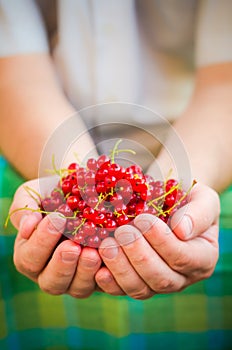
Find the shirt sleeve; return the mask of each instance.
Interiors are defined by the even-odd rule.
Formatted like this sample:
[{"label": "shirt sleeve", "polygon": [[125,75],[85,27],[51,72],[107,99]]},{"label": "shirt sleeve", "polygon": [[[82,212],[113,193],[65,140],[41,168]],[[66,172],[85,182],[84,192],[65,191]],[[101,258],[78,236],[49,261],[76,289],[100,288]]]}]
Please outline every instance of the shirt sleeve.
[{"label": "shirt sleeve", "polygon": [[45,28],[39,9],[34,0],[0,0],[0,57],[9,56],[19,54],[42,52],[48,52],[49,50]]},{"label": "shirt sleeve", "polygon": [[198,15],[198,19],[196,35],[196,66],[203,66],[211,64],[232,61],[232,0],[201,0]]}]

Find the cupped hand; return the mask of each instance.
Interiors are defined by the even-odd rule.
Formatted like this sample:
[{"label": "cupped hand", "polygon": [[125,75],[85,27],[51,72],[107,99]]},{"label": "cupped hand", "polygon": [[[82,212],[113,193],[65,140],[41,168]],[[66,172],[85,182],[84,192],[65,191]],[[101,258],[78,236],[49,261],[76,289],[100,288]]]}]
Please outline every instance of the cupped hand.
[{"label": "cupped hand", "polygon": [[180,291],[192,284],[203,279],[210,277],[213,272],[218,259],[218,225],[220,209],[219,198],[216,192],[203,184],[198,183],[191,190],[188,204],[176,211],[172,218],[169,226],[156,217],[149,214],[142,214],[135,218],[134,225],[126,225],[116,229],[115,238],[108,238],[103,241],[99,251],[105,265],[96,274],[96,282],[103,291],[113,295],[121,295],[126,294],[135,299],[146,299],[158,293],[168,293]]},{"label": "cupped hand", "polygon": [[[101,265],[101,259],[96,249],[88,247],[83,248],[79,245],[70,240],[65,240],[62,234],[65,227],[66,220],[57,213],[52,213],[43,218],[41,213],[37,212],[39,205],[25,189],[30,187],[30,193],[40,193],[40,189],[50,187],[49,178],[42,181],[47,182],[47,186],[41,186],[41,180],[33,180],[26,183],[19,187],[15,194],[10,210],[12,223],[19,230],[15,241],[14,250],[14,263],[17,270],[37,283],[42,290],[50,294],[56,295],[66,293],[78,298],[85,298],[92,294],[96,289],[95,275]],[[27,209],[21,210],[19,208],[29,208],[34,210],[32,211]]]}]

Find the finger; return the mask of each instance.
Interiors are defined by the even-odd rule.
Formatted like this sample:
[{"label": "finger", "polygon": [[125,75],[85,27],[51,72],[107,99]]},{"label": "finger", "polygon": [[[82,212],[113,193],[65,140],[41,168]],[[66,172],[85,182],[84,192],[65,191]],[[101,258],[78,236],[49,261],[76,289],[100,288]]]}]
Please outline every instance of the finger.
[{"label": "finger", "polygon": [[[35,195],[37,194],[31,192],[31,196],[30,193],[27,189],[32,187],[35,192],[39,192],[39,183],[37,178],[36,180],[32,180],[27,182],[19,187],[15,193],[12,204],[9,211],[11,221],[15,228],[19,229],[21,220],[25,215],[29,215],[30,213],[29,209],[36,210],[39,208],[39,197]],[[43,217],[40,213],[36,213],[35,216],[37,216],[39,220]]]},{"label": "finger", "polygon": [[37,224],[41,221],[42,217],[39,213],[33,213],[26,215],[22,216],[20,221],[19,232],[17,238],[19,240],[21,239],[28,240],[37,226],[39,225]]},{"label": "finger", "polygon": [[[41,178],[29,181],[23,184],[19,187],[15,193],[13,201],[9,211],[11,220],[13,225],[18,229],[19,229],[21,218],[26,215],[31,211],[40,209],[39,208],[41,200],[41,196],[47,195],[50,191],[50,189],[54,187],[58,180],[58,176],[49,176],[47,177]],[[41,212],[36,214],[42,219]]]},{"label": "finger", "polygon": [[125,293],[120,287],[115,280],[112,274],[107,267],[104,266],[100,268],[100,269],[96,274],[95,279],[97,284],[101,291],[103,291],[108,294],[116,296],[123,295],[125,295]]},{"label": "finger", "polygon": [[197,272],[199,280],[206,276],[215,266],[218,255],[218,244],[217,240],[218,234],[218,225],[213,225],[200,236],[194,239],[186,241],[179,240],[167,225],[161,220],[149,214],[141,214],[134,220],[134,224],[140,229],[144,236],[151,246],[170,267],[173,270],[179,273],[190,277]]},{"label": "finger", "polygon": [[150,288],[134,269],[127,257],[124,253],[122,249],[118,244],[113,238],[106,238],[102,243],[99,250],[101,256],[105,264],[111,272],[114,278],[117,283],[126,294],[135,299],[145,299],[150,297],[155,294]]},{"label": "finger", "polygon": [[14,262],[16,267],[18,271],[31,278],[35,280],[46,264],[49,258],[52,254],[54,249],[62,235],[65,226],[66,220],[57,213],[51,213],[42,220],[38,225],[36,229],[28,240],[22,239],[20,232],[15,241],[14,254]]},{"label": "finger", "polygon": [[59,244],[50,260],[47,265],[38,278],[38,283],[41,289],[46,292],[53,295],[59,295],[65,293],[68,289],[72,281],[76,271],[78,261],[81,251],[81,247],[75,243],[69,240],[66,240]]},{"label": "finger", "polygon": [[220,210],[219,196],[214,190],[204,185],[197,183],[193,188],[190,194],[190,199],[189,203],[185,206],[176,211],[171,220],[171,227],[173,231],[180,239],[187,240],[200,235],[201,233],[205,231],[213,224],[217,222],[219,216]]},{"label": "finger", "polygon": [[85,298],[89,296],[94,292],[96,287],[95,276],[101,265],[101,258],[96,249],[88,247],[84,247],[82,251],[81,255],[79,259],[77,270],[70,287],[68,293],[72,296],[78,298]]},{"label": "finger", "polygon": [[141,234],[141,232],[136,228],[130,225],[126,225],[118,228],[115,232],[115,237],[118,242],[121,246],[126,255],[136,271],[152,290],[158,293],[162,293],[173,292],[181,289],[185,286],[186,282],[186,278],[182,275],[172,269],[165,261]]}]

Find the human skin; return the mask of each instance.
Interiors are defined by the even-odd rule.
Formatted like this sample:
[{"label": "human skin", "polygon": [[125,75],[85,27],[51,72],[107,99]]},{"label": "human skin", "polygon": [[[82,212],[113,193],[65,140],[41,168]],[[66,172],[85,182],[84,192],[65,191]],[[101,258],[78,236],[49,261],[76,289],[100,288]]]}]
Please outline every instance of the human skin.
[{"label": "human skin", "polygon": [[[96,290],[101,290],[113,295],[121,295],[126,294],[137,299],[146,299],[157,293],[167,293],[181,290],[187,286],[212,274],[218,258],[218,221],[220,210],[218,192],[225,188],[231,181],[232,167],[231,162],[228,156],[231,148],[231,140],[229,136],[231,108],[231,63],[222,65],[200,68],[196,75],[196,89],[189,106],[174,126],[188,152],[193,175],[198,181],[191,191],[189,204],[183,216],[183,209],[179,209],[175,214],[171,222],[171,230],[167,225],[151,215],[143,214],[136,218],[134,228],[124,226],[116,230],[115,239],[111,238],[105,239],[99,251],[89,248],[82,248],[70,241],[63,241],[56,247],[60,239],[64,225],[64,220],[56,216],[56,223],[60,222],[58,231],[53,228],[48,218],[42,219],[38,213],[25,216],[25,212],[19,211],[12,215],[11,219],[18,231],[15,243],[14,260],[16,267],[19,271],[39,284],[40,288],[51,294],[59,294],[66,293],[79,298],[87,297]],[[20,187],[16,194],[10,211],[26,206],[35,206],[28,194]],[[161,151],[158,159],[164,170],[171,168],[165,152]],[[27,185],[38,189],[37,179]],[[100,267],[102,259],[106,267]],[[221,138],[223,132],[223,141],[215,142]],[[222,162],[222,158],[227,158],[228,162]],[[137,237],[131,242],[131,236]],[[220,166],[220,174],[216,171]],[[124,242],[119,238],[124,236]],[[125,242],[126,237],[129,241]],[[152,165],[150,170],[152,174]]]},{"label": "human skin", "polygon": [[[0,144],[0,148],[2,152],[15,169],[27,179],[38,178],[40,158],[45,145],[47,141],[59,126],[77,113],[73,106],[66,97],[58,81],[52,61],[49,54],[39,54],[21,55],[3,58],[0,58],[0,103],[1,107],[0,124],[1,135]],[[85,139],[81,139],[81,144],[75,144],[78,148],[78,154],[81,160],[85,155],[85,151],[93,148],[94,145],[87,133]],[[77,134],[80,134],[85,127],[80,117],[75,126]],[[47,164],[48,168],[52,166]]]},{"label": "human skin", "polygon": [[[193,176],[199,183],[192,189],[190,202],[186,212],[181,209],[174,215],[171,224],[172,231],[167,235],[167,229],[164,224],[146,215],[146,221],[151,220],[149,231],[143,229],[144,215],[139,216],[135,221],[136,228],[125,226],[116,231],[115,240],[109,238],[103,242],[100,254],[107,268],[103,268],[97,273],[96,278],[98,284],[101,288],[109,293],[116,294],[123,290],[139,297],[152,294],[152,292],[165,292],[176,291],[197,280],[208,277],[212,274],[217,260],[218,250],[218,218],[220,210],[217,193],[222,191],[231,183],[232,175],[232,163],[231,159],[232,140],[230,134],[232,123],[232,63],[218,64],[199,69],[196,74],[196,84],[194,93],[186,110],[173,126],[181,139],[188,154],[192,170]],[[166,172],[173,166],[164,147],[157,158],[161,167]],[[149,259],[147,241],[153,249],[152,257],[158,259],[158,263],[150,264],[151,269],[143,267]],[[121,242],[122,237],[125,241],[132,234],[139,238],[130,242]],[[162,267],[165,262],[171,269],[164,274]],[[162,272],[160,278],[153,278],[161,268]],[[210,249],[204,249],[205,244],[209,244]],[[142,241],[146,248],[141,251]],[[172,140],[168,140],[167,144],[172,145]],[[149,170],[152,174],[152,164]],[[193,248],[195,243],[197,250]],[[140,288],[135,289],[139,284]],[[113,253],[117,253],[115,257]]]}]

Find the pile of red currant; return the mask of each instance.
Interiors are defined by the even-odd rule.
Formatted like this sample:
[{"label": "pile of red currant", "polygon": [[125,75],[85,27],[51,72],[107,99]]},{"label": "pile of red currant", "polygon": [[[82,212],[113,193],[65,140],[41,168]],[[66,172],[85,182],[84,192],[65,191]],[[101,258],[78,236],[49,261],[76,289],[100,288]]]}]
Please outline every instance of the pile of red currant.
[{"label": "pile of red currant", "polygon": [[136,216],[142,213],[150,213],[158,217],[167,223],[173,213],[181,206],[185,205],[187,201],[187,194],[182,188],[181,184],[176,179],[169,179],[165,181],[155,181],[152,176],[144,174],[142,168],[137,165],[131,165],[127,167],[120,166],[114,159],[115,158],[102,155],[96,159],[92,158],[88,159],[86,166],[82,167],[77,163],[70,164],[67,169],[63,170],[57,185],[48,196],[42,199],[40,211],[46,215],[51,212],[57,212],[66,217],[66,225],[64,233],[65,236],[82,245],[87,245],[96,248],[100,246],[102,240],[109,236],[113,236],[116,228],[125,224],[129,224],[133,225],[133,221]]}]

